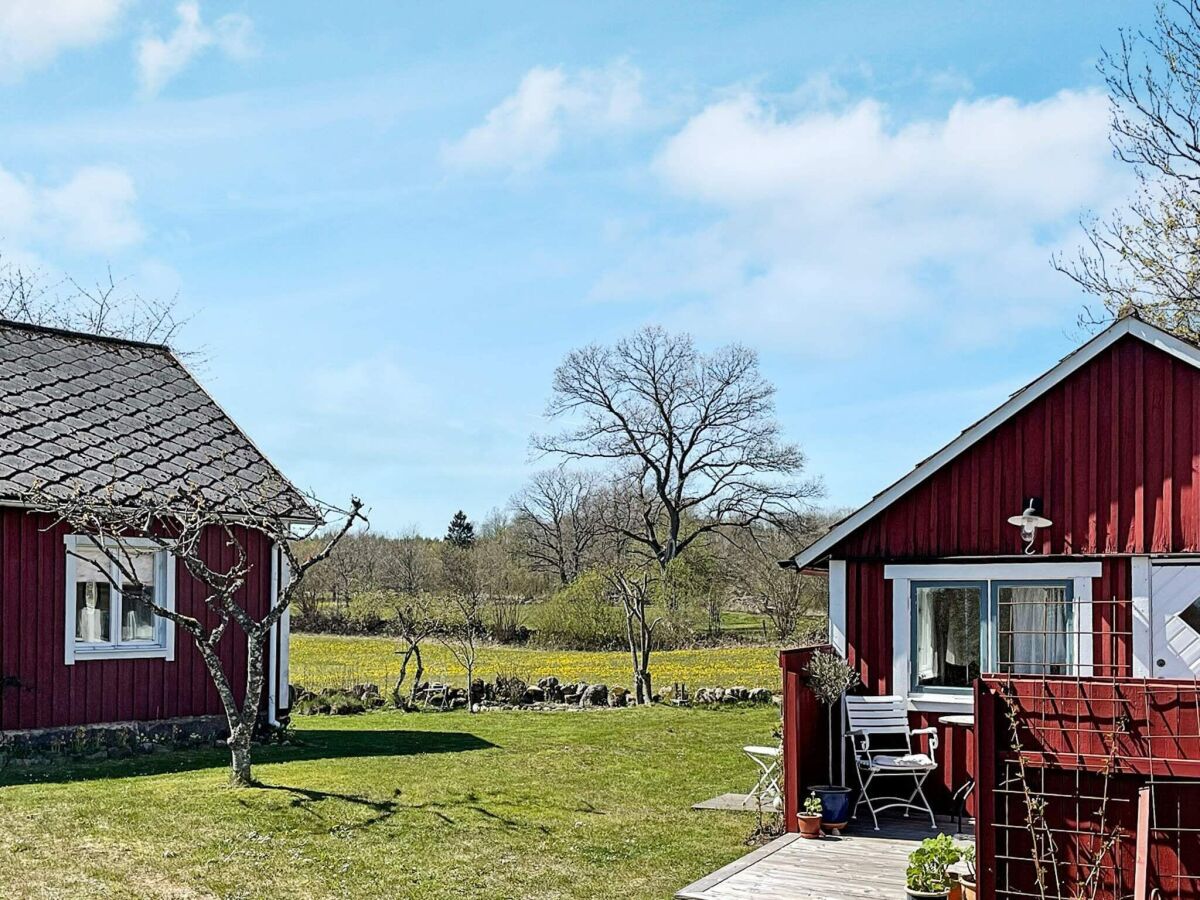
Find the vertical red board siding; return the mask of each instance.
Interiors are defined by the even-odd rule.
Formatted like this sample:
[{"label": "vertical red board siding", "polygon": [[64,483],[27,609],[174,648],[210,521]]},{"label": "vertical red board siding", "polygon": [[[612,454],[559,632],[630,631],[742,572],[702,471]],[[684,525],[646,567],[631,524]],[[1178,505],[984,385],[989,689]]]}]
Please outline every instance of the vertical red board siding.
[{"label": "vertical red board siding", "polygon": [[[1023,557],[1018,530],[1006,522],[1027,496],[1039,496],[1053,525],[1039,534],[1039,554],[1101,556],[1108,554],[1193,552],[1200,548],[1200,370],[1136,339],[1126,337],[877,514],[833,548],[831,557],[847,560],[847,640],[850,659],[870,692],[884,693],[891,689],[892,587],[883,577],[883,565],[890,561],[925,561],[957,556]],[[1094,656],[1098,676],[1131,676],[1130,568],[1127,556],[1107,556],[1102,578],[1093,586]]]},{"label": "vertical red board siding", "polygon": [[1191,551],[1200,546],[1200,370],[1134,338],[1125,338],[986,436],[848,536],[830,552],[833,557],[849,559],[918,559],[962,555],[1016,555],[1022,551],[1018,531],[1005,521],[1019,511],[1023,497],[1040,496],[1053,526],[1039,536],[1039,552],[1046,554],[1158,553]]},{"label": "vertical red board siding", "polygon": [[[0,508],[0,730],[65,726],[92,723],[222,714],[221,704],[203,662],[186,632],[176,628],[175,660],[82,660],[69,667],[64,660],[66,554],[63,539],[68,530],[45,517],[14,508]],[[271,597],[271,543],[258,532],[243,530],[238,534],[253,568],[237,599],[256,617],[264,616]],[[181,563],[176,565],[176,609],[213,625],[215,620],[203,602],[204,590]],[[221,656],[240,696],[246,673],[246,643],[241,630],[231,624],[221,644]],[[203,549],[208,559],[229,563],[234,553],[215,533],[206,536]]]}]

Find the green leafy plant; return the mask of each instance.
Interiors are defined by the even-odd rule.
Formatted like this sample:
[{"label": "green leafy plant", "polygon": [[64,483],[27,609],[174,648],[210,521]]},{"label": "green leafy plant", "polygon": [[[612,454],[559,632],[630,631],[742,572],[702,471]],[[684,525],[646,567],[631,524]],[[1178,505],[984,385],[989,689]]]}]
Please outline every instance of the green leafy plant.
[{"label": "green leafy plant", "polygon": [[820,799],[815,793],[811,793],[804,803],[802,809],[804,815],[813,816],[819,816],[822,812],[822,804]]},{"label": "green leafy plant", "polygon": [[834,713],[846,692],[858,685],[860,680],[858,674],[840,654],[823,650],[812,654],[807,667],[807,684],[818,700],[827,707],[829,734],[828,772],[830,785],[834,782],[834,755],[835,740]]},{"label": "green leafy plant", "polygon": [[906,876],[908,890],[913,891],[931,893],[947,892],[951,886],[951,881],[948,871],[949,867],[962,860],[962,850],[948,834],[942,834],[935,837],[925,839],[919,848],[909,854]]},{"label": "green leafy plant", "polygon": [[975,868],[976,854],[976,849],[974,843],[964,845],[960,846],[960,860],[965,864],[967,871],[966,880],[972,884],[976,882],[976,872]]}]

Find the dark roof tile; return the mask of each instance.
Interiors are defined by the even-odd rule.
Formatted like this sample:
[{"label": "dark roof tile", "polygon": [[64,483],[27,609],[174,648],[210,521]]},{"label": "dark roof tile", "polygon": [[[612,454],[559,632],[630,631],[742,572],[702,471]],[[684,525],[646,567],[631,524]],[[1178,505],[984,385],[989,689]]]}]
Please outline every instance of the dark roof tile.
[{"label": "dark roof tile", "polygon": [[132,498],[143,491],[168,491],[186,482],[198,486],[215,501],[269,484],[274,494],[266,499],[300,515],[312,514],[306,502],[165,347],[47,329],[0,321],[0,498],[20,500],[34,487],[114,491],[117,497]]}]

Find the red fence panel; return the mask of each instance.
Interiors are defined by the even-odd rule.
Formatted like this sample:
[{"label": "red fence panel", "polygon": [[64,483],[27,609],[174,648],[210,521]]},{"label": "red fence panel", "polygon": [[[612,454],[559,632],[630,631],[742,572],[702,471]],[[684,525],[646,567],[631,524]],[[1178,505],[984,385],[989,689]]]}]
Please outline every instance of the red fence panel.
[{"label": "red fence panel", "polygon": [[989,676],[977,682],[976,690],[978,800],[977,863],[981,898],[1042,898],[1046,900],[1200,899],[1200,683],[1165,680]]},{"label": "red fence panel", "polygon": [[828,778],[828,717],[826,709],[807,685],[807,666],[814,652],[833,650],[828,644],[781,651],[780,658],[783,680],[782,708],[783,716],[783,781],[785,826],[788,831],[798,831],[797,815],[805,785],[827,782]]}]

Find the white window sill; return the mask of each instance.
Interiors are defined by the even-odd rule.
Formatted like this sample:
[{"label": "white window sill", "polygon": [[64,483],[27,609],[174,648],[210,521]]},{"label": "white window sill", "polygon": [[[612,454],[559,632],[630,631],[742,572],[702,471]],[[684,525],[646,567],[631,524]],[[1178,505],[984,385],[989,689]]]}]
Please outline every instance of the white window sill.
[{"label": "white window sill", "polygon": [[106,647],[93,647],[75,646],[73,655],[75,663],[90,660],[134,659],[168,658],[168,649],[162,646]]},{"label": "white window sill", "polygon": [[969,693],[957,694],[919,693],[908,695],[908,706],[910,711],[925,712],[968,713],[974,711],[973,695]]}]

